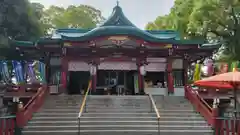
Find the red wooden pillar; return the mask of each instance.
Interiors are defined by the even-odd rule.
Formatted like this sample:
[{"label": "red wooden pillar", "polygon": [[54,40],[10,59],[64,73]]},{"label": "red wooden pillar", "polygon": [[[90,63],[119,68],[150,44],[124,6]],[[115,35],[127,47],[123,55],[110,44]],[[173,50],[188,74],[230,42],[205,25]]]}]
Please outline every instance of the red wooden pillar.
[{"label": "red wooden pillar", "polygon": [[184,76],[184,85],[185,95],[185,99],[186,97],[186,92],[188,85],[188,62],[186,58],[184,58],[183,62]]},{"label": "red wooden pillar", "polygon": [[68,65],[68,61],[66,57],[62,57],[61,62],[61,77],[62,91],[60,92],[62,92],[66,91],[67,87],[67,79]]},{"label": "red wooden pillar", "polygon": [[137,63],[138,73],[138,84],[139,94],[141,95],[145,95],[144,86],[144,76],[141,70],[141,67],[144,66],[143,63],[139,62]]},{"label": "red wooden pillar", "polygon": [[47,80],[45,80],[48,85],[50,82],[51,68],[51,63],[50,62],[51,58],[51,54],[49,53],[47,53],[47,55],[45,59],[45,79]]},{"label": "red wooden pillar", "polygon": [[174,85],[173,80],[172,65],[172,59],[173,58],[169,57],[167,59],[167,80],[168,94],[173,94],[174,92]]},{"label": "red wooden pillar", "polygon": [[219,117],[219,106],[220,100],[215,98],[213,102],[212,113],[212,117],[209,119],[212,119],[211,122],[213,129],[214,127],[216,131],[220,129],[217,128],[222,124],[221,122],[223,121],[219,121],[217,118]]}]

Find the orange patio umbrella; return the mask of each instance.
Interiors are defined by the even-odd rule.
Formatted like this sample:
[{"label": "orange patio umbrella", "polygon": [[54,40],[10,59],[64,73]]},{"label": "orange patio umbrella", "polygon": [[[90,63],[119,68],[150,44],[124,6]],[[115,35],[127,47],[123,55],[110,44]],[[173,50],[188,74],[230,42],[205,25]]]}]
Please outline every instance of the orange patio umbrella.
[{"label": "orange patio umbrella", "polygon": [[237,90],[237,87],[240,86],[240,72],[236,71],[232,72],[229,72],[221,74],[220,74],[206,78],[198,81],[194,82],[194,84],[199,85],[205,86],[203,85],[205,84],[209,84],[210,86],[213,85],[217,84],[221,86],[230,87],[235,90]]},{"label": "orange patio umbrella", "polygon": [[232,85],[228,84],[230,83],[220,82],[211,82],[205,81],[199,80],[201,81],[197,81],[193,84],[200,87],[214,88],[223,89],[233,89]]},{"label": "orange patio umbrella", "polygon": [[[204,87],[211,86],[215,86],[217,87],[211,87],[214,88],[229,88],[234,91],[234,98],[235,102],[234,107],[236,110],[236,98],[237,94],[236,92],[238,89],[240,85],[240,72],[236,71],[232,72],[229,72],[221,74],[220,74],[213,76],[197,81],[194,83],[195,85]],[[216,86],[217,84],[218,86]]]}]

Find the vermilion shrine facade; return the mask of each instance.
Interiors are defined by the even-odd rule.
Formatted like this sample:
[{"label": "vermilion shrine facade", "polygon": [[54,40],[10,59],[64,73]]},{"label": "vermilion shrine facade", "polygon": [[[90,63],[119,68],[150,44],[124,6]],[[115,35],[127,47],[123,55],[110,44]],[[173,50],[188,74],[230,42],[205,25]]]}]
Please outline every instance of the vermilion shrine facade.
[{"label": "vermilion shrine facade", "polygon": [[40,51],[47,52],[47,57],[61,57],[61,73],[62,71],[61,81],[63,88],[67,90],[68,71],[90,71],[90,78],[92,82],[92,91],[96,91],[97,87],[97,73],[101,70],[135,71],[139,72],[138,73],[137,77],[139,93],[143,95],[146,91],[144,89],[144,75],[150,72],[156,72],[160,71],[166,73],[167,89],[168,93],[174,93],[174,83],[173,70],[178,69],[182,70],[184,74],[183,80],[183,84],[187,84],[187,68],[189,63],[203,57],[211,55],[214,48],[204,46],[202,41],[180,40],[180,36],[176,31],[168,30],[159,30],[154,31],[142,30],[138,28],[127,19],[123,13],[121,7],[117,5],[113,10],[112,14],[104,23],[93,29],[59,29],[54,33],[52,37],[39,39],[36,43],[32,43],[16,42],[15,47],[25,50],[31,48],[35,48]]}]

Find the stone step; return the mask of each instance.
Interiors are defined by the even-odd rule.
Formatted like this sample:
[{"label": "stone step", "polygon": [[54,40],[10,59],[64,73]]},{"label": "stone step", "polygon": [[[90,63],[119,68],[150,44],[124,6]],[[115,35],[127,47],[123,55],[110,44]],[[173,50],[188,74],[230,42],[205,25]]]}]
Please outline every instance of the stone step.
[{"label": "stone step", "polygon": [[[110,117],[88,117],[84,116],[80,118],[82,119],[80,120],[87,121],[105,121],[103,120],[109,121],[113,120],[126,121],[131,120],[136,121],[140,120],[142,121],[155,120],[157,119],[155,115],[155,117],[119,117],[115,116],[114,118],[114,116]],[[71,117],[67,116],[69,117],[36,117],[31,120],[42,121],[61,121],[65,120],[72,121],[76,120],[77,117],[75,116],[76,117]],[[172,121],[180,120],[185,121],[205,121],[200,117],[161,117],[160,121],[167,121],[165,120]]]},{"label": "stone step", "polygon": [[82,99],[55,99],[51,100],[47,100],[44,102],[49,103],[64,103],[70,101],[78,102],[81,103],[82,101]]},{"label": "stone step", "polygon": [[179,102],[174,103],[176,102],[172,103],[171,103],[160,101],[155,101],[157,105],[164,105],[162,106],[169,105],[176,106],[180,105],[187,106],[191,106],[191,102],[190,104],[188,101],[183,103]]},{"label": "stone step", "polygon": [[[90,95],[87,100],[87,112],[82,114],[80,121],[80,127],[81,135],[132,135],[147,135],[158,134],[158,123],[159,123],[160,135],[211,135],[212,131],[211,129],[200,115],[195,112],[191,104],[183,97],[177,97],[176,99],[172,97],[162,100],[157,97],[156,104],[161,116],[160,121],[158,122],[153,107],[151,110],[151,103],[148,96],[111,96],[113,95],[100,96]],[[24,135],[41,135],[45,134],[58,135],[76,135],[78,132],[78,115],[83,97],[81,96],[63,96],[61,97],[55,97],[51,100],[51,96],[42,108],[39,113],[34,114],[33,119],[28,124],[23,131]]]},{"label": "stone step", "polygon": [[[116,113],[120,112],[125,113],[134,113],[134,112],[138,113],[151,112],[155,112],[153,108],[151,111],[150,109],[126,109],[122,108],[116,109],[99,109],[87,108],[86,111],[88,113]],[[160,110],[159,108],[159,113],[160,115],[164,115],[169,113],[170,114],[179,115],[177,116],[181,115],[190,114],[190,115],[195,113],[198,114],[195,111],[191,110],[179,111],[179,112],[176,110]],[[78,113],[80,108],[76,109],[69,109],[65,110],[61,109],[41,109],[41,113],[71,113],[69,114],[74,113]]]},{"label": "stone step", "polygon": [[[133,107],[128,106],[122,107],[117,107],[111,106],[113,107],[101,106],[90,106],[92,107],[86,106],[88,109],[117,109],[121,108],[128,109],[144,109],[149,108],[150,111],[150,107],[149,106],[147,107],[135,107],[131,106]],[[75,109],[79,110],[81,105],[77,105],[79,106],[55,106],[54,108],[51,106],[46,106],[42,108],[42,110],[46,109],[50,109],[63,110],[77,110]]]},{"label": "stone step", "polygon": [[[142,108],[136,107],[117,107],[119,108],[115,107],[94,107],[96,108],[92,107],[87,107],[86,105],[87,110],[98,110],[102,111],[100,110],[111,111],[118,111],[116,110],[122,111],[120,110],[124,111],[128,111],[126,110],[132,111],[136,110],[137,111],[151,111],[151,108],[149,107],[144,108],[140,107]],[[79,110],[80,108],[80,107],[78,108],[71,108],[73,109],[67,108],[42,108],[41,111],[49,111],[53,112],[57,111],[68,112],[68,111],[70,112],[75,110]],[[177,112],[181,113],[188,112],[195,112],[194,110],[190,109],[186,109],[180,110],[172,109],[158,108],[159,112]]]},{"label": "stone step", "polygon": [[155,101],[157,106],[159,105],[162,106],[192,106],[192,104],[188,102],[184,103],[179,103],[181,102],[177,103],[172,103],[160,102],[162,101],[159,102]]},{"label": "stone step", "polygon": [[82,104],[79,102],[73,102],[75,103],[71,102],[66,103],[68,102],[64,103],[44,103],[46,104],[42,106],[43,108],[46,107],[51,107],[55,106],[53,107],[58,106],[64,107],[69,106],[79,106]]},{"label": "stone step", "polygon": [[[129,109],[120,108],[118,109],[87,109],[87,112],[107,112],[105,113],[112,112],[150,112],[150,109],[133,109],[129,110]],[[67,110],[63,110],[59,109],[61,110],[55,109],[41,109],[41,112],[51,113],[66,112],[70,113],[79,112],[79,109],[69,110],[65,109]]]},{"label": "stone step", "polygon": [[84,99],[82,98],[69,98],[65,97],[67,98],[57,98],[47,99],[44,101],[49,102],[62,102],[68,100],[78,101],[82,101]]},{"label": "stone step", "polygon": [[46,103],[56,103],[60,102],[73,101],[82,102],[82,99],[69,99],[65,98],[67,99],[64,98],[62,99],[57,99],[45,100]]},{"label": "stone step", "polygon": [[140,104],[146,104],[144,105],[150,104],[150,101],[149,100],[145,101],[147,100],[142,101],[136,100],[96,100],[88,99],[87,102],[89,104],[95,104],[99,105],[110,104],[125,105],[129,105]]},{"label": "stone step", "polygon": [[148,100],[144,100],[142,101],[140,100],[131,100],[123,99],[119,100],[115,99],[117,100],[111,99],[107,99],[103,100],[99,99],[93,99],[95,100],[91,99],[86,100],[91,104],[106,104],[104,103],[111,104],[136,104],[140,103],[143,104],[147,104],[151,102],[147,99]]},{"label": "stone step", "polygon": [[78,103],[82,103],[82,100],[74,100],[64,99],[60,99],[58,100],[54,100],[46,101],[47,104],[51,104],[62,103],[68,103],[73,102]]},{"label": "stone step", "polygon": [[[158,130],[158,125],[80,125],[80,130],[104,130],[108,129],[115,130]],[[39,130],[39,129],[51,131],[49,130],[76,130],[78,129],[78,125],[71,125],[65,126],[67,125],[57,126],[53,125],[33,126],[30,125],[26,127],[25,130],[32,131]],[[182,129],[189,130],[210,130],[212,129],[207,126],[195,126],[183,125],[185,126],[179,125],[160,125],[159,128],[161,130],[184,130]]]},{"label": "stone step", "polygon": [[136,95],[138,96],[130,95],[119,96],[117,95],[90,95],[87,97],[97,99],[133,99],[131,100],[138,99],[148,99],[150,98],[146,95]]},{"label": "stone step", "polygon": [[[106,130],[82,130],[80,131],[81,135],[118,135],[154,135],[154,134],[158,135],[159,130],[113,130],[110,129]],[[160,130],[160,134],[163,135],[211,135],[213,134],[212,131],[206,130]],[[58,135],[75,135],[79,132],[78,131],[77,129],[73,130],[63,130],[45,131],[40,130],[30,131],[23,131],[24,135],[41,135],[45,134]]]},{"label": "stone step", "polygon": [[[125,113],[119,112],[121,113],[83,113],[83,116],[94,117],[98,116],[101,117],[112,116],[112,115],[120,117],[126,117],[124,116],[133,117],[140,117],[155,116],[156,114],[157,113],[152,113],[142,112],[144,113],[139,112]],[[40,112],[33,115],[36,117],[61,117],[74,116],[78,116],[78,112],[71,113],[67,112],[65,112],[51,113],[52,112],[49,113]]]},{"label": "stone step", "polygon": [[125,106],[129,106],[129,107],[133,106],[146,107],[152,105],[150,104],[143,103],[129,104],[118,104],[104,103],[100,103],[96,104],[88,103],[87,101],[86,105],[89,106],[112,106],[116,107],[116,106],[120,107]]},{"label": "stone step", "polygon": [[46,104],[41,107],[43,108],[48,107],[48,108],[52,107],[53,108],[54,107],[55,109],[55,106],[64,108],[65,107],[71,106],[69,107],[73,106],[71,107],[80,107],[81,105],[81,103],[59,103],[55,104],[51,103],[46,103]]},{"label": "stone step", "polygon": [[46,103],[64,103],[68,102],[73,101],[81,103],[83,101],[79,99],[79,100],[70,99],[72,100],[68,99],[58,99],[56,100],[46,100]]},{"label": "stone step", "polygon": [[156,107],[161,108],[189,108],[193,109],[193,106],[191,105],[181,105],[183,104],[175,105],[166,105],[162,106],[157,104]]},{"label": "stone step", "polygon": [[[140,124],[147,125],[157,125],[158,123],[159,122],[156,120],[150,120],[146,121],[134,120],[136,121],[131,120],[125,121],[116,120],[112,120],[106,121],[108,120],[96,121],[88,121],[82,120],[80,121],[81,125],[136,125]],[[65,120],[59,121],[41,121],[35,120],[36,121],[31,121],[27,124],[34,126],[51,125],[57,125],[55,126],[62,125],[67,125],[78,124],[78,119],[70,121]],[[167,121],[161,120],[159,123],[161,125],[203,125],[207,126],[207,123],[204,121],[181,121],[174,120],[176,121],[171,121],[165,120]]]},{"label": "stone step", "polygon": [[124,104],[126,105],[122,104],[94,104],[86,103],[87,106],[92,107],[101,106],[116,107],[133,107],[131,106],[145,107],[150,106],[150,104],[140,104],[142,103],[136,104],[126,104],[128,105]]},{"label": "stone step", "polygon": [[190,110],[195,112],[194,108],[192,107],[156,107],[160,110],[174,110],[172,111],[177,110]]},{"label": "stone step", "polygon": [[[136,121],[138,120],[143,121],[147,120],[145,121],[152,120],[157,120],[156,116],[154,117],[155,116],[149,117],[119,117],[115,116],[109,117],[89,117],[83,116],[82,115],[81,120],[86,121],[101,121],[108,120],[106,121],[112,120],[116,120],[125,121],[132,120]],[[76,116],[71,117],[67,116],[69,117],[36,117],[31,120],[42,121],[52,121],[52,120],[56,121],[60,120],[59,121],[69,120],[67,121],[72,121],[76,120],[77,117]]]},{"label": "stone step", "polygon": [[[133,112],[129,113],[122,112],[116,113],[97,113],[89,112],[82,115],[90,117],[97,117],[95,116],[101,117],[110,116],[114,115],[119,117],[123,117],[127,116],[132,117],[136,116],[137,117],[154,116],[157,114],[153,112],[152,113],[144,112]],[[80,112],[59,112],[55,113],[51,112],[40,112],[33,115],[36,117],[40,117],[51,116],[56,117],[61,116],[59,117],[74,116],[78,116],[78,113]],[[168,117],[172,116],[179,117],[179,116],[184,117],[201,117],[198,113],[192,113],[186,112],[188,113],[169,112],[165,112],[167,113],[160,113],[160,116],[163,117]]]},{"label": "stone step", "polygon": [[191,109],[187,109],[179,110],[181,109],[178,110],[172,109],[158,108],[158,109],[160,113],[163,112],[163,113],[166,112],[177,112],[181,113],[190,112],[195,112],[195,111]]},{"label": "stone step", "polygon": [[46,99],[47,102],[56,101],[70,100],[81,101],[82,101],[84,97],[74,98],[70,97],[66,97],[62,98],[63,97],[60,97],[56,98],[50,98]]}]

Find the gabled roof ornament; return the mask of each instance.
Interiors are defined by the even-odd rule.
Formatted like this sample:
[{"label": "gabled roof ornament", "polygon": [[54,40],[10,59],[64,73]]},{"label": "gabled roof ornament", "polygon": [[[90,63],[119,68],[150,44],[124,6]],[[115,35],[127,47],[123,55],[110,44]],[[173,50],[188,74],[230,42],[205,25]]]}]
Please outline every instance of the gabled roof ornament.
[{"label": "gabled roof ornament", "polygon": [[116,3],[117,1],[117,5],[115,6],[119,6],[119,1],[117,0]]},{"label": "gabled roof ornament", "polygon": [[128,20],[128,19],[124,14],[121,7],[119,5],[119,0],[116,1],[116,6],[114,7],[111,15],[103,24],[99,25],[99,27],[108,26],[123,26],[136,27],[132,22]]}]

